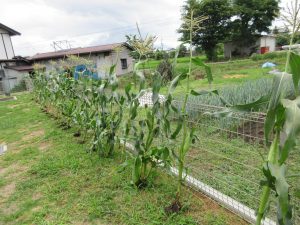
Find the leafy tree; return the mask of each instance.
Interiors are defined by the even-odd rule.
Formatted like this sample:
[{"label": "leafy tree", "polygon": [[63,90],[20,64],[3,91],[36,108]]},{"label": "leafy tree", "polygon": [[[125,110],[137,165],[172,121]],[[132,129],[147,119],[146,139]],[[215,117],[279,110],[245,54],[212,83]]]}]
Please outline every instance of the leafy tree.
[{"label": "leafy tree", "polygon": [[[225,40],[229,33],[230,18],[232,17],[232,10],[230,5],[229,0],[204,0],[200,1],[194,0],[188,0],[183,7],[182,15],[183,19],[189,17],[192,9],[194,12],[194,17],[205,17],[207,18],[199,23],[202,23],[197,26],[202,28],[197,30],[193,36],[193,43],[196,47],[200,47],[204,51],[206,55],[209,60],[215,60],[217,57],[216,48],[218,43]],[[182,34],[181,41],[187,41],[189,37],[189,32],[184,29],[184,22],[179,29],[178,32]]]},{"label": "leafy tree", "polygon": [[269,28],[272,24],[272,22],[279,14],[279,0],[234,0],[232,5],[234,13],[234,19],[232,22],[232,35],[231,39],[238,42],[243,46],[250,46],[255,42],[257,38],[257,34],[264,32],[269,32]]},{"label": "leafy tree", "polygon": [[[279,46],[289,45],[290,39],[291,39],[291,35],[290,33],[282,32],[283,33],[278,33],[276,36],[276,45]],[[293,43],[297,44],[300,43],[300,35],[299,33],[295,33],[293,39]]]}]

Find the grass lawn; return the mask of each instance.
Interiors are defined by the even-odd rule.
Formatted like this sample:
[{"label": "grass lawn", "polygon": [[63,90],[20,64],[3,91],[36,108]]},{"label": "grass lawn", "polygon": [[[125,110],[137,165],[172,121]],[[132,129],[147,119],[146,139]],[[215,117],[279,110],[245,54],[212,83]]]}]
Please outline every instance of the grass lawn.
[{"label": "grass lawn", "polygon": [[4,102],[0,102],[0,143],[8,144],[8,150],[5,154],[0,156],[0,224],[134,224],[181,224],[234,225],[247,223],[207,198],[186,188],[184,198],[185,206],[183,212],[178,215],[166,216],[163,208],[172,202],[176,188],[176,183],[173,178],[158,171],[151,179],[151,184],[146,190],[136,190],[130,183],[132,163],[129,159],[129,166],[122,170],[120,169],[126,155],[118,151],[112,159],[104,159],[92,153],[87,153],[88,144],[79,144],[77,139],[72,136],[76,129],[62,130],[54,119],[41,112],[39,106],[31,100],[32,96],[26,93],[22,93],[17,96],[17,100]]}]

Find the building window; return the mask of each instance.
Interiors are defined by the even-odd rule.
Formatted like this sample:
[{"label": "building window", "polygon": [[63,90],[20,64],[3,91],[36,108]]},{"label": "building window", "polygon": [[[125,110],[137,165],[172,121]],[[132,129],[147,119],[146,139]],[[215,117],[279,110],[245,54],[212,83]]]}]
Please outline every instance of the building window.
[{"label": "building window", "polygon": [[127,69],[128,67],[127,63],[127,59],[121,59],[121,65],[122,69]]}]

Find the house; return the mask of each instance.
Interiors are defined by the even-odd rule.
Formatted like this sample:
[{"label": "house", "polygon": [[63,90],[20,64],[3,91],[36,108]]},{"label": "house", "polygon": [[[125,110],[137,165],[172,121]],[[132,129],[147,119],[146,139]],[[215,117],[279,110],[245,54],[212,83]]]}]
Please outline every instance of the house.
[{"label": "house", "polygon": [[[63,60],[72,55],[73,55],[87,59],[93,62],[98,78],[104,77],[108,73],[109,69],[112,65],[116,64],[116,76],[124,75],[133,71],[133,59],[129,54],[132,49],[124,43],[116,43],[112,44],[102,45],[90,47],[76,48],[44,53],[39,53],[29,58],[31,62],[44,65],[47,72],[48,71],[53,70],[55,62],[63,61]],[[119,51],[116,49],[122,49]]]},{"label": "house", "polygon": [[248,56],[254,53],[260,54],[264,54],[268,52],[272,52],[276,50],[276,37],[273,35],[262,35],[258,37],[256,42],[251,46],[240,46],[237,42],[231,41],[224,43],[224,54],[225,58],[230,58],[237,55],[242,56]]},{"label": "house", "polygon": [[17,35],[21,35],[20,33],[11,28],[4,25],[4,24],[0,23],[0,93],[9,94],[11,90],[14,86],[18,85],[28,71],[32,70],[32,67],[30,61],[24,58],[19,56],[15,56],[15,54],[12,42],[11,37]]}]

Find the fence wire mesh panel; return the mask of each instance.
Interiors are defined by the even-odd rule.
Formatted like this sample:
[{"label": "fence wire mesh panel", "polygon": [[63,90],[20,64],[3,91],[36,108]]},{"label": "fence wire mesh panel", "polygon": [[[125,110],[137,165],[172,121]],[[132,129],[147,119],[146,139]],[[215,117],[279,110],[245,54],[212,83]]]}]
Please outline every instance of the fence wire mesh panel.
[{"label": "fence wire mesh panel", "polygon": [[[189,126],[194,127],[199,140],[193,144],[186,158],[187,174],[191,177],[186,181],[192,186],[202,186],[202,192],[212,198],[218,201],[225,206],[247,220],[253,222],[255,219],[255,211],[259,205],[260,195],[262,190],[260,183],[263,178],[262,170],[263,160],[267,157],[268,149],[265,145],[264,131],[265,113],[261,112],[242,113],[236,112],[231,114],[226,117],[216,117],[214,113],[219,112],[225,109],[225,107],[202,104],[198,103],[189,103],[187,107]],[[287,176],[293,198],[294,224],[300,224],[300,183],[296,173],[300,169],[299,160],[299,145],[296,150],[292,152],[288,164]],[[267,217],[270,219],[263,224],[275,224],[271,221],[276,221],[276,203],[273,197]],[[151,102],[151,96],[149,95],[143,97],[143,105]],[[178,146],[182,138],[180,136],[173,142],[168,143],[173,146]],[[172,126],[176,127],[177,115],[172,115]],[[177,100],[175,105],[180,109],[182,102]],[[167,140],[156,140],[165,142]],[[207,188],[212,188],[207,192]],[[234,205],[237,209],[231,207]]]}]

